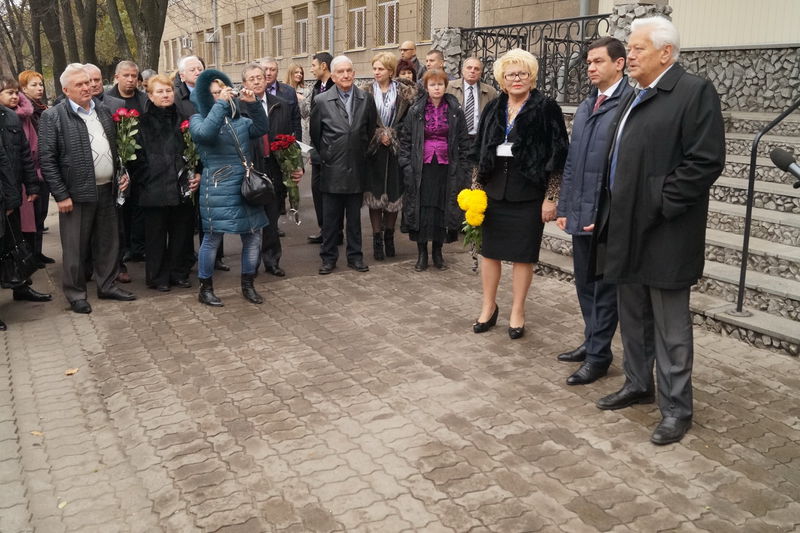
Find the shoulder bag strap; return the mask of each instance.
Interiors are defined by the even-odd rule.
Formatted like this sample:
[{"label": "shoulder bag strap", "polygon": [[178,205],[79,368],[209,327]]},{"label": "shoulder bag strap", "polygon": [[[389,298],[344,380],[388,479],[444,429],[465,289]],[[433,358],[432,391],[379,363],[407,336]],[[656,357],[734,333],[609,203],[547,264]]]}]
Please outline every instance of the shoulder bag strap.
[{"label": "shoulder bag strap", "polygon": [[225,117],[225,123],[230,130],[234,138],[237,150],[242,161],[242,164],[246,171],[249,171],[251,165],[248,161],[243,151],[237,135],[234,128],[232,126],[228,117]]}]

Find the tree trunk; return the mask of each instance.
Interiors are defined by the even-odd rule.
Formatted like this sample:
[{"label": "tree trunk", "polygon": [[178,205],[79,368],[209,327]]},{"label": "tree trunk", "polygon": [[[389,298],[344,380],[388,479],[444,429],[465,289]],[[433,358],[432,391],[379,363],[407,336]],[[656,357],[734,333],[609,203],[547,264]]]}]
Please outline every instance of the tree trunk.
[{"label": "tree trunk", "polygon": [[43,69],[42,48],[41,43],[41,22],[39,13],[31,10],[31,37],[33,45],[32,50],[34,65],[34,70],[37,72],[42,73]]},{"label": "tree trunk", "polygon": [[26,30],[26,24],[22,13],[28,8],[27,1],[23,1],[17,6],[10,0],[6,0],[7,11],[11,20],[13,21],[13,27],[12,31],[14,35],[14,40],[18,45],[21,51],[23,39],[27,45],[29,50],[33,50],[33,45],[30,36]]},{"label": "tree trunk", "polygon": [[135,38],[137,47],[137,62],[141,70],[148,68],[157,70],[160,51],[160,41],[165,24],[168,1],[164,0],[124,0]]},{"label": "tree trunk", "polygon": [[[13,20],[7,20],[4,16],[0,21],[2,28],[5,51],[11,60],[9,60],[9,65],[15,77],[22,70],[24,70],[24,61],[22,51],[22,43],[15,38],[17,31],[10,28],[9,25],[16,26]],[[8,0],[6,0],[7,11],[9,9]]]},{"label": "tree trunk", "polygon": [[55,90],[55,94],[62,93],[59,77],[65,69],[67,63],[61,33],[58,11],[55,4],[47,0],[30,0],[31,9],[37,12],[38,17],[41,22],[41,27],[47,39],[51,49],[53,57],[53,73]]},{"label": "tree trunk", "polygon": [[115,36],[118,51],[121,56],[125,58],[134,58],[121,20],[117,3],[117,0],[107,0],[108,13]]},{"label": "tree trunk", "polygon": [[69,0],[60,0],[61,12],[64,23],[64,33],[66,37],[67,51],[67,56],[70,63],[81,62],[77,40],[77,34],[71,7]]},{"label": "tree trunk", "polygon": [[84,62],[91,63],[96,65],[98,61],[96,51],[97,10],[97,0],[86,0],[81,19],[83,54]]}]

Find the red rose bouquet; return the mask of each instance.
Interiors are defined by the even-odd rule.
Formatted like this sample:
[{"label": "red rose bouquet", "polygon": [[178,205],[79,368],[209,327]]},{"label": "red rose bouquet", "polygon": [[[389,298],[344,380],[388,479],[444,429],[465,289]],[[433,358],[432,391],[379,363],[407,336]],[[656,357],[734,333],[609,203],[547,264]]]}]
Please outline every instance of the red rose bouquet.
[{"label": "red rose bouquet", "polygon": [[194,175],[199,162],[199,153],[197,147],[192,138],[189,131],[189,120],[185,120],[180,124],[180,129],[184,143],[184,150],[182,154],[182,158],[184,162],[184,167],[180,170],[178,180],[180,188],[181,194],[184,198],[188,198],[192,196],[189,182]]},{"label": "red rose bouquet", "polygon": [[[128,174],[126,166],[128,162],[136,159],[136,151],[142,147],[136,142],[135,136],[138,132],[138,118],[140,115],[138,110],[121,107],[116,110],[112,117],[117,124],[117,150],[120,167],[116,176],[117,184],[123,175]],[[129,188],[124,191],[118,191],[117,202],[120,206],[124,204]]]},{"label": "red rose bouquet", "polygon": [[298,185],[292,178],[292,173],[303,166],[301,150],[296,141],[296,138],[292,135],[285,135],[279,134],[270,144],[270,150],[276,159],[282,172],[283,183],[286,187],[290,206],[289,214],[293,217],[296,224],[300,225],[299,208],[300,198]]}]

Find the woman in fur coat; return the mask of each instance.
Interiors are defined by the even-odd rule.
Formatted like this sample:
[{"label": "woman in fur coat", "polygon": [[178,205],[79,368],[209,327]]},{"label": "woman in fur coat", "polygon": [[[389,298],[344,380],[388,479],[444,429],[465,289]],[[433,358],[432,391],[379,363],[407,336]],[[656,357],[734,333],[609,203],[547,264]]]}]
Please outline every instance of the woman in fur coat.
[{"label": "woman in fur coat", "polygon": [[521,338],[524,333],[526,299],[533,275],[533,265],[537,262],[545,223],[555,219],[557,198],[568,148],[568,138],[562,113],[558,104],[535,89],[539,63],[531,53],[515,48],[494,62],[494,76],[503,91],[498,98],[489,102],[482,113],[471,157],[477,165],[477,176],[488,197],[488,205],[482,226],[483,236],[481,269],[483,290],[482,311],[473,326],[474,333],[483,333],[496,324],[499,311],[496,301],[502,261],[512,261],[512,304],[508,332],[511,339]]},{"label": "woman in fur coat", "polygon": [[[204,236],[198,255],[198,271],[200,286],[199,301],[207,305],[221,306],[223,302],[214,294],[212,278],[217,250],[225,233],[239,234],[242,241],[242,257],[241,284],[243,296],[252,303],[263,303],[263,298],[254,290],[254,278],[260,257],[261,231],[268,223],[263,207],[247,205],[241,194],[241,185],[245,174],[237,143],[246,157],[251,153],[250,142],[268,133],[269,125],[268,118],[261,104],[257,102],[251,90],[242,89],[239,99],[233,97],[231,80],[221,71],[210,69],[200,73],[190,98],[198,112],[190,118],[190,133],[199,150],[203,168],[199,193],[199,210]],[[246,105],[249,118],[242,117],[239,108]]]},{"label": "woman in fur coat", "polygon": [[373,57],[372,62],[374,81],[362,89],[374,99],[378,114],[378,126],[368,148],[369,160],[371,165],[364,202],[369,209],[371,225],[373,232],[373,245],[374,259],[379,260],[395,256],[394,233],[397,217],[402,208],[403,182],[397,160],[398,148],[397,127],[401,123],[417,95],[417,87],[405,80],[393,80],[397,59],[394,55],[388,52],[380,52]]}]

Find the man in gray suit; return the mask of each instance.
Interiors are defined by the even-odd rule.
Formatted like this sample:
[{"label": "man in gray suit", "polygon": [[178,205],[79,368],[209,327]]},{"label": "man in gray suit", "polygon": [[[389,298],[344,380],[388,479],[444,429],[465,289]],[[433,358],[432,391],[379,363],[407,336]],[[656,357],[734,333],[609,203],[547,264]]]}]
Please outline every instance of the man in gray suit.
[{"label": "man in gray suit", "polygon": [[366,151],[377,126],[377,111],[374,101],[354,85],[355,72],[351,60],[345,56],[338,56],[331,61],[331,75],[336,87],[317,95],[312,102],[310,129],[312,143],[319,155],[321,163],[320,189],[323,194],[323,240],[320,252],[322,263],[319,274],[330,274],[335,267],[338,256],[338,237],[342,222],[346,218],[347,266],[359,272],[367,272],[368,268],[363,261],[360,218],[360,211],[366,176]]},{"label": "man in gray suit", "polygon": [[483,71],[483,63],[476,57],[469,57],[464,61],[462,69],[462,78],[454,80],[448,84],[446,92],[454,95],[462,105],[465,115],[469,136],[473,142],[477,132],[479,117],[487,103],[497,96],[497,91],[491,86],[480,81]]}]

